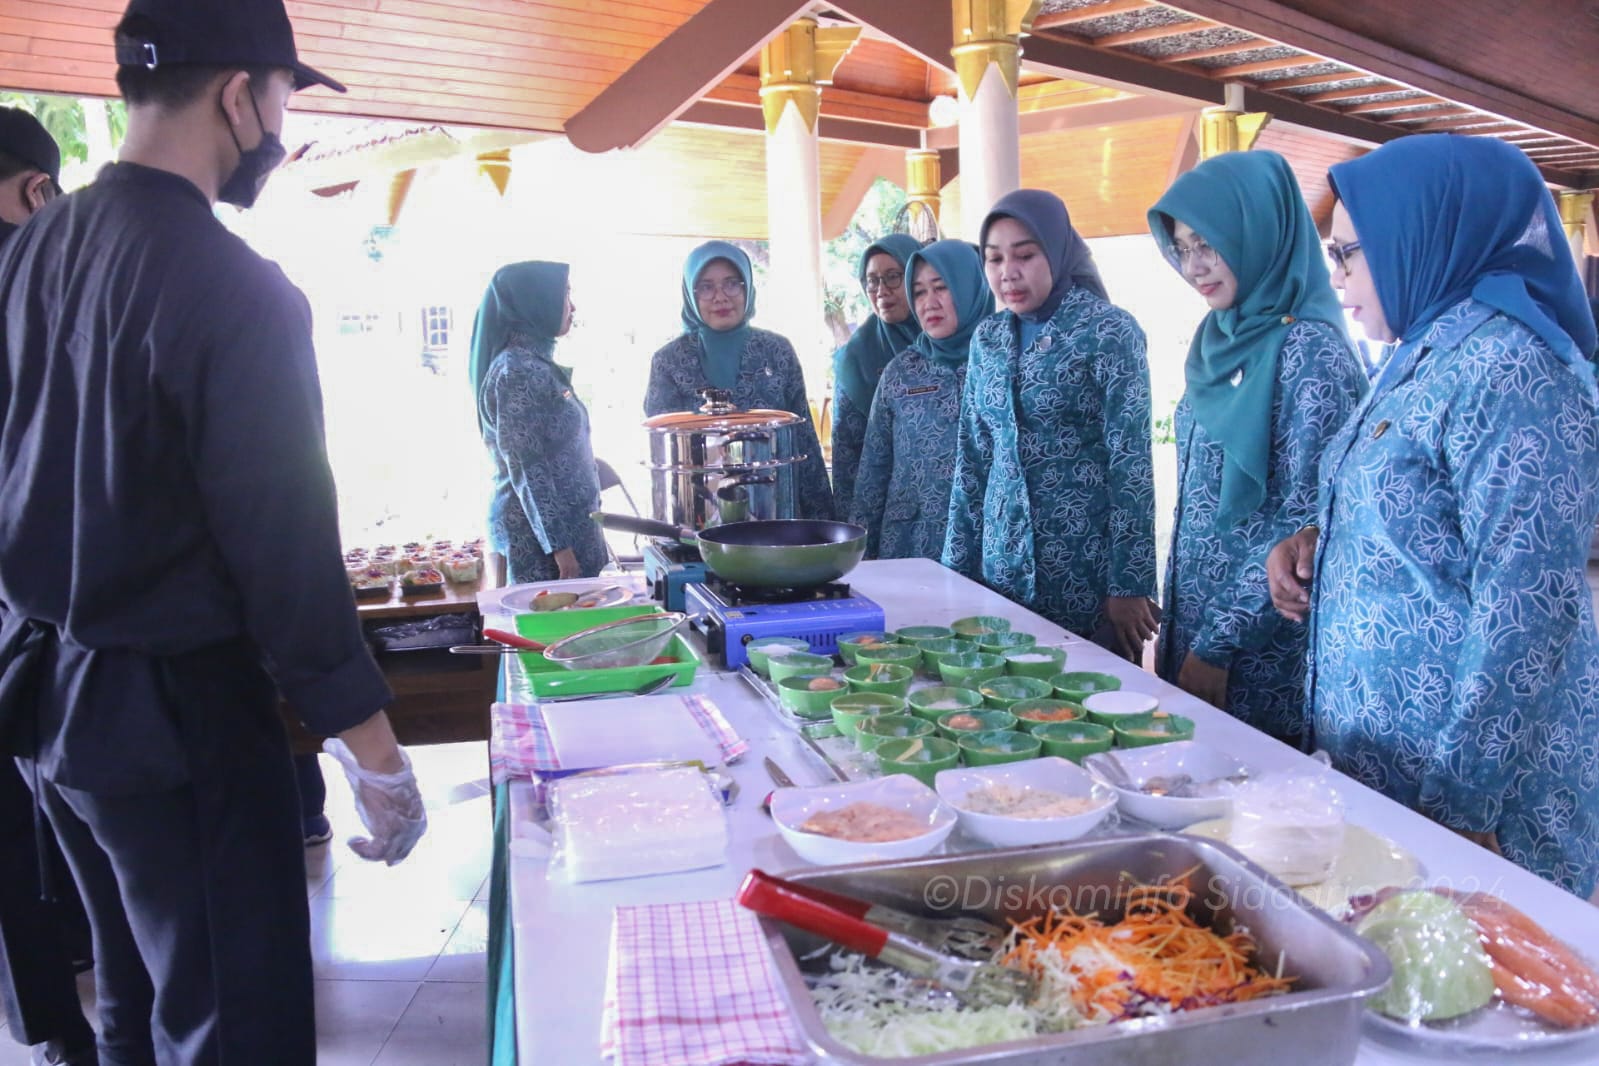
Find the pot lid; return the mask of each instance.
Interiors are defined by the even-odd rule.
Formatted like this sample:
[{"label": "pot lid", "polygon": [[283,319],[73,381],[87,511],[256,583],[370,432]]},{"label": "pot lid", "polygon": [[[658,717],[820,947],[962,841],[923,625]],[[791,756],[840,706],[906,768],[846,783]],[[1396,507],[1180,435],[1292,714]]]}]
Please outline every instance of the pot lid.
[{"label": "pot lid", "polygon": [[645,420],[643,426],[652,430],[715,432],[744,428],[767,428],[793,425],[802,421],[799,416],[787,411],[767,409],[736,410],[714,413],[681,412],[660,414]]}]

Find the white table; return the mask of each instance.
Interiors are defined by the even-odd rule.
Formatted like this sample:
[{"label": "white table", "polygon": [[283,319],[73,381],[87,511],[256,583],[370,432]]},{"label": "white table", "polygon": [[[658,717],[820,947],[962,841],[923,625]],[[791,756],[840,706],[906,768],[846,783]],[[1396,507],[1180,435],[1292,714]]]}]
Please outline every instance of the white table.
[{"label": "white table", "polygon": [[[516,1025],[520,1062],[574,1066],[601,1062],[597,1044],[612,912],[616,905],[729,898],[752,865],[779,872],[805,865],[780,838],[758,804],[771,788],[760,757],[772,755],[801,786],[825,780],[810,754],[735,674],[713,672],[707,663],[693,689],[711,698],[753,749],[731,769],[741,791],[730,813],[732,840],[726,865],[692,873],[577,885],[547,878],[543,860],[513,856],[510,869],[510,899],[514,928]],[[1589,957],[1599,958],[1599,910],[1349,779],[1339,779],[1350,820],[1398,843],[1420,859],[1430,882],[1491,892],[1506,898]],[[884,607],[889,629],[918,624],[947,624],[952,618],[978,614],[1000,615],[1045,643],[1073,639],[1066,632],[976,584],[924,559],[865,562],[848,577],[852,586]],[[1265,771],[1309,764],[1306,757],[1083,640],[1069,645],[1069,667],[1138,676],[1138,688],[1158,694],[1163,708],[1195,719],[1199,737]],[[1358,1062],[1375,1064],[1451,1061],[1446,1049],[1429,1055],[1410,1042],[1367,1031]],[[1599,1062],[1599,1040],[1515,1056],[1529,1066]]]}]

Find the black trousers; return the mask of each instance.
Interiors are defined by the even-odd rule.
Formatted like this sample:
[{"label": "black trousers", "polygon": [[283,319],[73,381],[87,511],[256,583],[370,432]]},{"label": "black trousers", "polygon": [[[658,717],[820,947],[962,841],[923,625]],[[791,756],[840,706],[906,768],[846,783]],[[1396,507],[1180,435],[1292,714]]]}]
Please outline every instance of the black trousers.
[{"label": "black trousers", "polygon": [[191,781],[176,790],[153,794],[109,797],[43,782],[43,800],[88,906],[94,935],[101,1058],[103,1066],[313,1066],[316,1057],[308,910],[299,802],[287,738],[276,709],[277,691],[246,649],[228,647],[162,661],[172,708],[188,755]]},{"label": "black trousers", "polygon": [[33,796],[12,759],[0,756],[0,993],[11,1036],[25,1045],[57,1040],[75,1049],[93,1043],[93,1035],[80,1006],[73,960],[87,950],[84,919],[78,894],[51,834],[47,840],[43,860],[53,865],[54,901],[41,899],[40,853],[35,835]]}]

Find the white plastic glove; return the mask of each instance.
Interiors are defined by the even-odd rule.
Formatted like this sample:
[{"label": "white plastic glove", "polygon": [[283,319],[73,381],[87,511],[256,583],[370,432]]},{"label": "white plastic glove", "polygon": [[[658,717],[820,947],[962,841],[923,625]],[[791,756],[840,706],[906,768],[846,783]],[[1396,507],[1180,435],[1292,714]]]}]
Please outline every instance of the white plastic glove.
[{"label": "white plastic glove", "polygon": [[357,837],[347,840],[351,850],[364,860],[381,861],[390,866],[397,864],[409,854],[426,829],[427,818],[412,766],[404,750],[399,750],[404,769],[395,773],[380,773],[361,767],[347,745],[336,737],[324,740],[323,750],[341,763],[351,786],[357,811],[371,836],[364,838]]}]

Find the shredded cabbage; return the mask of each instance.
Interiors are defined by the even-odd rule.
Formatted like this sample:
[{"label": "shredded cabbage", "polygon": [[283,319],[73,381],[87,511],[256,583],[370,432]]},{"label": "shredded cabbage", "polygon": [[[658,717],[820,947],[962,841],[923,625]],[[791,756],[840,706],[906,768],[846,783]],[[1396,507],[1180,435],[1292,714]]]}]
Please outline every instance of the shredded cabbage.
[{"label": "shredded cabbage", "polygon": [[1028,1038],[1044,1030],[1038,1012],[1021,1004],[984,1008],[963,1007],[953,997],[899,971],[868,964],[861,954],[839,952],[831,957],[832,972],[813,979],[811,992],[819,1013],[831,1036],[859,1053],[882,1057],[910,1057]]}]

